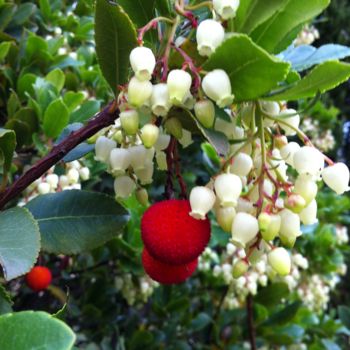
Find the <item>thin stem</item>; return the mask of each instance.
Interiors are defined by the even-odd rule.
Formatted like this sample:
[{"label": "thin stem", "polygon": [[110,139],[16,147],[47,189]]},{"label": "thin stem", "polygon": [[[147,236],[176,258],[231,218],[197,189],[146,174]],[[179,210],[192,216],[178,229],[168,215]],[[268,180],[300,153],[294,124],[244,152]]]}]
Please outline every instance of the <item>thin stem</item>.
[{"label": "thin stem", "polygon": [[166,17],[164,17],[160,16],[153,19],[149,22],[143,27],[138,30],[138,42],[141,46],[143,43],[143,38],[146,33],[147,32],[151,29],[153,28],[156,29],[159,22],[161,22],[161,21],[166,23],[173,24],[174,22],[173,20]]},{"label": "thin stem", "polygon": [[200,3],[196,5],[189,6],[185,6],[185,10],[193,11],[204,7],[208,7],[211,10],[213,8],[213,4],[212,1],[206,1],[201,3]]},{"label": "thin stem", "polygon": [[181,191],[181,198],[186,199],[187,199],[187,190],[185,182],[181,174],[180,159],[178,149],[178,145],[176,141],[175,145],[174,150],[173,156],[174,155],[175,168],[176,174]]},{"label": "thin stem", "polygon": [[246,303],[247,314],[248,324],[249,340],[251,348],[251,350],[257,350],[256,339],[256,334],[254,322],[253,307],[253,298],[251,294],[250,294],[247,296]]}]

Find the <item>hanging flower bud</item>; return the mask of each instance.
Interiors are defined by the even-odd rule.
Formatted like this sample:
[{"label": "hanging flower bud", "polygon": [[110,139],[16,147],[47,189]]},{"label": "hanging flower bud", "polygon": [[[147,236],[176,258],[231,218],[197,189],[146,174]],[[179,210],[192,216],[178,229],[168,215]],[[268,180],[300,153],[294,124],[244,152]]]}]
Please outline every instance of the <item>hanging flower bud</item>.
[{"label": "hanging flower bud", "polygon": [[275,239],[278,234],[280,230],[281,224],[281,218],[279,215],[273,214],[269,214],[265,212],[264,212],[260,214],[258,218],[259,228],[263,238],[266,241],[270,241]]},{"label": "hanging flower bud", "polygon": [[159,128],[155,125],[151,124],[147,124],[142,127],[140,136],[143,143],[146,148],[148,148],[153,147],[157,140],[159,135]]},{"label": "hanging flower bud", "polygon": [[289,209],[293,212],[295,213],[299,213],[305,208],[306,204],[306,202],[304,198],[300,195],[296,194],[292,194],[286,198],[284,202],[284,206]]},{"label": "hanging flower bud", "polygon": [[196,37],[197,43],[197,48],[200,55],[209,57],[224,40],[225,32],[223,26],[218,22],[214,20],[210,19],[206,19],[200,23],[197,29]]},{"label": "hanging flower bud", "polygon": [[177,118],[173,117],[167,119],[164,125],[165,128],[168,133],[173,136],[178,140],[180,140],[181,139],[183,135],[183,131],[181,123]]},{"label": "hanging flower bud", "polygon": [[194,106],[195,116],[203,126],[207,128],[211,128],[213,125],[215,117],[215,108],[213,103],[209,100],[199,100]]},{"label": "hanging flower bud", "polygon": [[273,270],[282,276],[285,276],[289,274],[291,269],[291,259],[289,254],[287,250],[281,247],[272,250],[268,255],[268,261]]},{"label": "hanging flower bud", "polygon": [[227,107],[228,105],[232,104],[234,96],[232,94],[231,82],[227,74],[224,70],[219,69],[215,69],[207,74],[204,78],[202,82],[202,87],[205,94],[210,98],[215,101],[217,105],[221,108]]},{"label": "hanging flower bud", "polygon": [[280,150],[281,155],[282,155],[281,150],[282,152],[282,148],[286,146],[288,143],[288,138],[284,135],[275,135],[274,139],[276,148]]},{"label": "hanging flower bud", "polygon": [[46,182],[49,184],[52,189],[56,189],[58,185],[59,180],[58,175],[53,173],[54,174],[48,174],[46,177]]},{"label": "hanging flower bud", "polygon": [[281,238],[283,237],[288,240],[289,238],[294,239],[302,234],[300,228],[300,220],[299,216],[288,209],[283,209],[279,214],[281,218],[281,225],[279,235]]},{"label": "hanging flower bud", "polygon": [[239,6],[240,2],[239,0],[213,0],[213,6],[215,11],[220,15],[222,19],[227,20],[236,16],[236,13]]},{"label": "hanging flower bud", "polygon": [[294,154],[293,161],[294,167],[299,174],[308,174],[313,176],[318,177],[320,173],[324,167],[324,157],[322,153],[315,148],[308,146],[304,146]]},{"label": "hanging flower bud", "polygon": [[325,168],[322,172],[322,177],[324,182],[334,191],[339,195],[345,192],[350,190],[349,184],[349,180],[350,176],[348,167],[343,163],[336,163]]},{"label": "hanging flower bud", "polygon": [[136,107],[140,107],[145,104],[147,100],[151,97],[153,88],[151,83],[148,81],[141,81],[136,78],[137,77],[132,77],[130,81],[128,87],[128,100],[131,105]]},{"label": "hanging flower bud", "polygon": [[131,160],[130,153],[128,149],[118,148],[116,148],[111,151],[110,156],[110,163],[111,171],[113,175],[118,175],[124,173],[126,169],[130,166]]},{"label": "hanging flower bud", "polygon": [[69,170],[67,174],[68,180],[70,184],[77,184],[79,180],[80,175],[79,174],[78,170],[74,168],[73,168],[69,169]]},{"label": "hanging flower bud", "polygon": [[[286,135],[288,136],[292,136],[296,135],[296,131],[295,130],[293,130],[298,128],[300,123],[300,118],[299,114],[297,114],[296,110],[292,109],[287,109],[282,111],[280,117],[283,122],[284,123],[279,123],[279,126],[284,130]],[[285,116],[291,115],[291,117],[287,117]]]},{"label": "hanging flower bud", "polygon": [[61,175],[59,178],[59,186],[63,189],[69,185],[69,181],[67,176],[65,175]]},{"label": "hanging flower bud", "polygon": [[97,140],[95,146],[95,160],[100,161],[106,163],[108,162],[111,150],[116,147],[116,142],[104,136],[100,136]]},{"label": "hanging flower bud", "polygon": [[312,200],[310,204],[300,212],[299,216],[301,220],[301,222],[305,225],[310,225],[314,224],[318,221],[317,218],[317,204],[316,200]]},{"label": "hanging flower bud", "polygon": [[139,170],[144,169],[147,153],[146,148],[142,145],[137,145],[139,146],[134,146],[129,148],[130,157],[130,161],[131,165],[134,170]]},{"label": "hanging flower bud", "polygon": [[277,102],[263,101],[261,103],[262,111],[274,117],[278,116],[280,113],[280,106]]},{"label": "hanging flower bud", "polygon": [[148,198],[148,194],[147,190],[143,188],[138,188],[140,189],[137,189],[136,193],[135,193],[137,201],[142,205],[144,206],[148,206],[149,203]]},{"label": "hanging flower bud", "polygon": [[50,192],[51,188],[50,184],[46,182],[40,182],[37,187],[38,192],[42,195],[46,194]]},{"label": "hanging flower bud", "polygon": [[129,197],[133,192],[135,190],[136,186],[135,182],[129,177],[127,176],[120,176],[115,179],[114,184],[114,188],[116,196],[116,198],[120,198],[124,199]]},{"label": "hanging flower bud", "polygon": [[242,183],[240,179],[237,175],[231,174],[222,174],[217,176],[215,180],[214,185],[215,191],[217,196],[220,201],[220,205],[224,207],[233,206],[237,206],[237,201],[242,191]]},{"label": "hanging flower bud", "polygon": [[216,199],[214,192],[210,189],[206,187],[202,186],[198,186],[193,188],[190,194],[189,198],[192,211],[190,213],[191,216],[196,219],[204,220],[206,219],[206,215],[213,207],[215,203]]},{"label": "hanging flower bud", "polygon": [[118,144],[122,144],[123,140],[123,132],[121,130],[117,130],[113,135],[113,140],[115,140]]},{"label": "hanging flower bud", "polygon": [[230,167],[230,172],[235,174],[239,176],[247,176],[250,172],[253,166],[253,160],[248,154],[240,152],[242,153],[238,153],[232,160],[232,163]]},{"label": "hanging flower bud", "polygon": [[154,168],[153,161],[146,161],[143,169],[141,169],[135,170],[135,173],[138,179],[142,185],[146,185],[151,183],[153,182],[153,178]]},{"label": "hanging flower bud", "polygon": [[289,143],[280,149],[280,153],[285,162],[291,166],[294,167],[293,159],[296,152],[300,150],[300,145],[295,142],[291,142]]},{"label": "hanging flower bud", "polygon": [[239,247],[245,248],[246,244],[255,238],[259,231],[258,220],[253,216],[249,214],[241,212],[242,213],[237,213],[234,219],[232,227],[232,243]]},{"label": "hanging flower bud", "polygon": [[162,116],[162,117],[166,116],[169,111],[171,107],[171,105],[169,95],[168,85],[164,83],[159,83],[161,84],[154,85],[153,88],[151,99],[151,108],[153,113],[157,116]]},{"label": "hanging flower bud", "polygon": [[158,170],[164,171],[168,170],[167,162],[166,157],[166,156],[165,152],[161,151],[157,151],[156,153],[156,157],[157,165]]},{"label": "hanging flower bud", "polygon": [[90,177],[90,171],[88,167],[81,167],[83,168],[79,169],[79,174],[82,181],[85,181],[89,179]]},{"label": "hanging flower bud", "polygon": [[131,51],[130,56],[130,63],[132,68],[135,73],[135,76],[141,81],[146,81],[151,79],[153,71],[155,67],[156,63],[155,57],[153,53],[149,48],[145,47],[136,47]]},{"label": "hanging flower bud", "polygon": [[238,278],[244,275],[248,270],[249,266],[247,262],[248,261],[243,260],[239,260],[233,265],[232,274],[233,278],[237,279]]},{"label": "hanging flower bud", "polygon": [[196,101],[192,94],[189,91],[185,96],[183,102],[183,106],[189,110],[193,110],[194,106]]},{"label": "hanging flower bud", "polygon": [[167,83],[170,100],[174,105],[180,105],[183,103],[185,96],[189,93],[192,82],[192,78],[190,74],[183,70],[177,69],[172,71],[168,74]]},{"label": "hanging flower bud", "polygon": [[139,128],[139,115],[137,111],[135,110],[126,110],[128,111],[121,112],[120,115],[120,120],[122,129],[124,130],[127,135],[135,135],[137,132]]},{"label": "hanging flower bud", "polygon": [[231,207],[222,207],[218,206],[215,210],[217,223],[218,223],[221,228],[226,232],[231,232],[232,226],[233,221],[236,214],[235,208]]},{"label": "hanging flower bud", "polygon": [[249,103],[250,104],[244,104],[240,111],[240,116],[243,124],[246,128],[250,128],[252,121],[254,117],[255,111],[255,107],[253,104]]},{"label": "hanging flower bud", "polygon": [[304,199],[307,205],[316,197],[318,189],[317,185],[313,179],[311,175],[302,174],[304,175],[299,175],[295,182],[294,187],[294,192],[302,196]]},{"label": "hanging flower bud", "polygon": [[155,150],[157,151],[161,151],[166,150],[169,145],[171,137],[170,136],[170,135],[165,134],[161,133],[158,138],[154,146]]}]

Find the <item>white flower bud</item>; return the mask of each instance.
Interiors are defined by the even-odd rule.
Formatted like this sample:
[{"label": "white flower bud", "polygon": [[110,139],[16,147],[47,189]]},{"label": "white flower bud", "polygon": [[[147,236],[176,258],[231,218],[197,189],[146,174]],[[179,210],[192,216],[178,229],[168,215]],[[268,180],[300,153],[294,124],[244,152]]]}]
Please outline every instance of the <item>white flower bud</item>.
[{"label": "white flower bud", "polygon": [[128,87],[128,100],[130,104],[136,107],[140,107],[145,104],[147,100],[151,97],[153,88],[151,83],[148,81],[141,81],[136,78],[137,77],[132,77],[130,81]]},{"label": "white flower bud", "polygon": [[280,275],[285,276],[289,274],[291,269],[291,259],[289,254],[287,250],[281,247],[272,250],[268,255],[268,261],[273,270],[279,274]]},{"label": "white flower bud", "polygon": [[291,142],[289,143],[280,149],[280,153],[285,162],[291,166],[294,167],[294,165],[293,161],[294,155],[300,148],[299,144],[295,142]]},{"label": "white flower bud", "polygon": [[246,199],[240,197],[238,200],[236,210],[238,212],[243,212],[255,215],[256,211],[256,208],[254,207],[254,203]]},{"label": "white flower bud", "polygon": [[283,209],[279,214],[281,218],[280,236],[283,236],[287,238],[292,237],[290,238],[295,238],[301,235],[300,226],[300,220],[299,216],[288,209]]},{"label": "white flower bud", "polygon": [[262,110],[268,114],[274,117],[278,116],[280,113],[280,106],[277,102],[263,101],[261,103]]},{"label": "white flower bud", "polygon": [[308,174],[313,176],[318,177],[320,173],[324,167],[324,157],[322,153],[315,148],[308,146],[304,146],[294,154],[293,161],[294,167],[299,174]]},{"label": "white flower bud", "polygon": [[164,133],[160,134],[154,146],[155,150],[157,151],[161,151],[166,150],[169,145],[171,137],[170,135],[164,134],[162,134]]},{"label": "white flower bud", "polygon": [[275,239],[278,234],[280,230],[281,224],[281,218],[279,215],[273,214],[269,214],[264,212],[260,214],[258,218],[259,228],[263,238],[266,241],[270,241]]},{"label": "white flower bud", "polygon": [[214,183],[215,191],[217,196],[220,201],[220,205],[224,207],[231,206],[237,206],[237,201],[242,191],[242,183],[240,179],[237,175],[231,174],[222,174],[217,176]]},{"label": "white flower bud", "polygon": [[[286,135],[288,136],[292,136],[296,135],[296,131],[295,130],[293,130],[298,128],[300,123],[300,117],[294,109],[287,109],[282,111],[280,117],[283,122],[284,123],[279,123],[280,127],[284,130]],[[285,117],[289,115],[291,115],[291,117]],[[288,125],[284,124],[287,123]],[[287,126],[290,125],[291,127]]]},{"label": "white flower bud", "polygon": [[253,161],[251,157],[247,154],[242,152],[236,155],[232,160],[232,163],[230,167],[230,172],[240,176],[247,176],[250,172],[253,166]]},{"label": "white flower bud", "polygon": [[201,56],[210,56],[223,41],[225,36],[225,32],[223,26],[218,22],[214,20],[210,19],[206,19],[199,24],[196,34],[197,46],[198,51]]},{"label": "white flower bud", "polygon": [[146,47],[136,47],[131,51],[130,56],[130,63],[132,68],[135,73],[135,76],[141,81],[150,80],[154,69],[156,64],[156,60],[152,50]]},{"label": "white flower bud", "polygon": [[88,167],[81,167],[83,168],[79,169],[79,174],[82,181],[85,181],[89,179],[90,177],[90,171]]},{"label": "white flower bud", "polygon": [[162,117],[166,116],[171,107],[170,99],[169,94],[168,85],[164,83],[161,83],[153,86],[153,90],[151,98],[151,108],[153,113],[157,116],[162,116]]},{"label": "white flower bud", "polygon": [[80,175],[79,174],[78,170],[74,168],[71,168],[68,172],[67,174],[68,180],[70,184],[77,184],[79,180]]},{"label": "white flower bud", "polygon": [[231,82],[227,74],[224,70],[219,69],[215,69],[207,74],[204,78],[202,82],[202,87],[205,94],[210,98],[215,101],[217,105],[221,108],[227,107],[228,105],[232,104],[234,96],[232,94]]},{"label": "white flower bud", "polygon": [[306,201],[305,200],[301,195],[297,194],[291,194],[285,198],[284,205],[285,207],[289,209],[295,213],[299,213],[304,209],[306,205]]},{"label": "white flower bud", "polygon": [[116,196],[116,198],[127,198],[132,194],[136,187],[135,183],[130,177],[126,176],[120,176],[115,179],[114,184],[114,188]]},{"label": "white flower bud", "polygon": [[207,128],[211,128],[213,125],[215,117],[215,108],[213,103],[209,100],[199,100],[194,106],[195,116],[203,126]]},{"label": "white flower bud", "polygon": [[52,189],[56,189],[58,185],[59,179],[58,175],[53,173],[54,174],[48,174],[46,177],[46,181],[50,186]]},{"label": "white flower bud", "polygon": [[151,124],[147,124],[142,127],[140,136],[143,143],[146,148],[148,148],[153,147],[157,140],[159,135],[159,128],[155,125]]},{"label": "white flower bud", "polygon": [[307,205],[316,197],[318,189],[317,185],[311,176],[305,174],[303,175],[299,175],[294,185],[294,192],[302,196],[304,199]]},{"label": "white flower bud", "polygon": [[39,193],[39,194],[43,195],[49,193],[51,189],[51,187],[49,183],[45,182],[42,182],[38,184],[37,189]]},{"label": "white flower bud", "polygon": [[137,111],[135,110],[128,110],[120,113],[120,118],[121,126],[127,135],[135,135],[137,132],[139,128],[139,115]]},{"label": "white flower bud", "polygon": [[153,161],[147,161],[145,164],[144,168],[142,169],[135,170],[135,173],[138,179],[142,185],[146,185],[152,183],[153,179],[154,168]]},{"label": "white flower bud", "polygon": [[232,270],[232,274],[233,278],[237,279],[238,278],[242,276],[247,272],[249,267],[248,263],[244,260],[238,260],[233,266]]},{"label": "white flower bud", "polygon": [[130,163],[133,169],[136,170],[140,170],[144,168],[147,154],[146,149],[143,145],[137,145],[139,146],[134,146],[129,148],[130,158]]},{"label": "white flower bud", "polygon": [[258,221],[255,217],[249,214],[241,212],[242,213],[237,213],[234,219],[232,226],[232,241],[235,245],[240,247],[245,248],[246,244],[256,237],[257,233],[259,232],[259,228]]},{"label": "white flower bud", "polygon": [[65,175],[61,175],[59,178],[59,184],[61,188],[63,188],[69,185],[69,181],[67,176]]},{"label": "white flower bud", "polygon": [[210,189],[206,187],[202,186],[197,186],[192,189],[189,198],[192,211],[191,210],[190,215],[196,219],[204,220],[206,218],[206,214],[212,209],[215,203],[216,199],[214,192]]},{"label": "white flower bud", "polygon": [[135,196],[136,194],[136,198],[141,205],[146,206],[149,204],[148,199],[148,194],[147,190],[143,188],[140,188],[136,191]]},{"label": "white flower bud", "polygon": [[227,20],[235,17],[236,13],[240,3],[240,0],[213,0],[213,6],[215,11],[220,15],[222,19]]},{"label": "white flower bud", "polygon": [[110,153],[112,149],[116,147],[116,142],[104,136],[100,136],[97,140],[95,146],[95,160],[100,161],[106,163],[108,162]]},{"label": "white flower bud", "polygon": [[180,105],[184,102],[185,96],[189,93],[191,86],[192,82],[192,78],[190,74],[183,70],[178,69],[170,71],[168,75],[167,80],[167,84],[169,93],[170,101],[175,105]]},{"label": "white flower bud", "polygon": [[338,194],[342,194],[345,192],[350,190],[349,184],[349,180],[350,176],[348,167],[343,163],[337,163],[327,167],[322,171],[322,177],[325,183],[333,190]]},{"label": "white flower bud", "polygon": [[302,210],[299,214],[301,221],[304,225],[310,225],[314,224],[318,221],[317,218],[317,204],[316,200],[312,200],[310,204]]},{"label": "white flower bud", "polygon": [[217,222],[222,229],[226,232],[231,232],[232,225],[236,212],[234,208],[232,207],[219,207],[215,209],[216,217]]},{"label": "white flower bud", "polygon": [[115,148],[111,151],[110,156],[110,163],[111,171],[113,175],[118,175],[124,173],[125,170],[130,166],[131,162],[131,157],[130,153],[128,149],[119,148]]}]

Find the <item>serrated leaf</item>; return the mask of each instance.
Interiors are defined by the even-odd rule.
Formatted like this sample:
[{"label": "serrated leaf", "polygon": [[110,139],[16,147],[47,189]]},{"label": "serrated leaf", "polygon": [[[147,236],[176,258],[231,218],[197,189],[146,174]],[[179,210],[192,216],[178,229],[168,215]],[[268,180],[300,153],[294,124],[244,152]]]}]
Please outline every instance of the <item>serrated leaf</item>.
[{"label": "serrated leaf", "polygon": [[0,213],[0,263],[2,266],[4,274],[6,280],[10,280],[18,277],[30,271],[36,261],[40,248],[40,235],[38,226],[30,212],[26,208],[13,208]]},{"label": "serrated leaf", "polygon": [[75,335],[71,329],[63,322],[45,312],[24,311],[0,316],[0,348],[6,350],[42,349],[59,350],[71,350],[75,341]]},{"label": "serrated leaf", "polygon": [[210,56],[208,60],[204,65],[204,70],[223,69],[229,75],[234,95],[237,102],[257,99],[277,86],[279,82],[283,81],[289,70],[290,65],[277,59],[269,54],[253,42],[247,35],[241,34],[235,34],[218,47],[214,54]]},{"label": "serrated leaf", "polygon": [[104,0],[97,0],[96,4],[95,23],[95,33],[96,51],[98,59],[103,75],[111,87],[114,93],[116,93],[118,85],[122,85],[127,82],[129,67],[129,55],[131,51],[137,44],[136,30],[128,15],[123,10],[119,5],[113,5]]},{"label": "serrated leaf", "polygon": [[57,137],[68,123],[69,121],[69,113],[68,109],[60,97],[50,103],[47,108],[44,114],[43,128],[46,135],[53,138]]},{"label": "serrated leaf", "polygon": [[275,101],[284,100],[290,101],[310,97],[314,97],[317,93],[321,93],[333,89],[350,78],[350,64],[334,61],[329,61],[315,67],[313,70],[302,79],[298,81],[289,88],[287,87],[280,92],[273,93],[266,99]]},{"label": "serrated leaf", "polygon": [[266,21],[257,27],[251,34],[252,39],[259,45],[269,52],[277,54],[290,45],[298,33],[301,26],[315,17],[323,11],[329,4],[331,0],[315,0],[311,1],[299,0],[287,0],[284,7],[275,12],[275,14]]},{"label": "serrated leaf", "polygon": [[8,130],[0,128],[0,149],[4,158],[2,166],[3,166],[4,172],[8,172],[10,169],[12,160],[16,145],[16,136],[13,130]]},{"label": "serrated leaf", "polygon": [[74,190],[70,190],[57,193],[40,196],[29,202],[26,206],[31,212],[39,224],[43,249],[49,252],[60,254],[75,254],[93,249],[116,237],[121,232],[129,217],[125,209],[120,206],[113,198],[100,193]]}]

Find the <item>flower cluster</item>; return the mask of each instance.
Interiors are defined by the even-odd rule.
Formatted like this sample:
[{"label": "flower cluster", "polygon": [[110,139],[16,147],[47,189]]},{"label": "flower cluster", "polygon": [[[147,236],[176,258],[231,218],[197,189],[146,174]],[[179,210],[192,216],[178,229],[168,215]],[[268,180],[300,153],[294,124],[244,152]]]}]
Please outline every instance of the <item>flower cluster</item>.
[{"label": "flower cluster", "polygon": [[310,45],[316,40],[320,38],[320,35],[318,30],[314,26],[306,25],[303,29],[299,34],[297,38],[294,43],[296,46],[305,45]]}]

